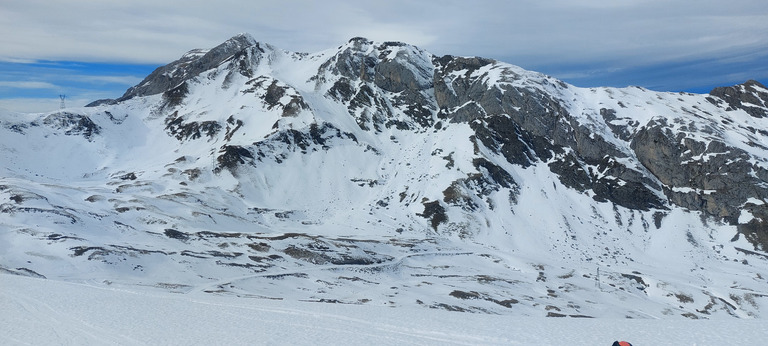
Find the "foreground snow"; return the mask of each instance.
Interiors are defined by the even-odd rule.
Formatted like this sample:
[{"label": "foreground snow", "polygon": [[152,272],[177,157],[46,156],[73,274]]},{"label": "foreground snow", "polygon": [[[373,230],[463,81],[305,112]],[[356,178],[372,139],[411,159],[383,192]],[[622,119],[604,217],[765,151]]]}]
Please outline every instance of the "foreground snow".
[{"label": "foreground snow", "polygon": [[0,274],[0,344],[11,345],[75,344],[79,345],[198,344],[428,344],[583,345],[610,345],[613,340],[624,339],[636,345],[718,345],[754,344],[768,337],[763,320],[674,320],[531,318],[478,314],[456,313],[429,309],[389,308],[380,306],[348,305],[226,297],[201,294],[177,294],[151,289],[118,289]]}]

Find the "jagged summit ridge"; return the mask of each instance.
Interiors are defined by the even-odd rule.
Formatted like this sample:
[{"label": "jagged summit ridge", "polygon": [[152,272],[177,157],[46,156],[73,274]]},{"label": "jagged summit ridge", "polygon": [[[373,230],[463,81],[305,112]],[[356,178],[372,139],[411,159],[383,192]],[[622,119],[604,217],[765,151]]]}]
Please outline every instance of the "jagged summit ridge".
[{"label": "jagged summit ridge", "polygon": [[134,97],[147,96],[161,93],[176,87],[183,82],[215,67],[246,49],[260,45],[250,34],[242,33],[209,50],[195,49],[183,55],[180,59],[159,68],[154,71],[136,86],[129,88],[123,96],[117,100],[123,101]]},{"label": "jagged summit ridge", "polygon": [[[715,96],[726,102],[731,110],[742,109],[754,117],[768,117],[768,88],[754,80],[749,80],[743,84],[729,87],[719,87],[712,90],[709,95]],[[720,102],[713,98],[711,102]]]},{"label": "jagged summit ridge", "polygon": [[[262,99],[267,110],[280,110],[269,133],[261,131],[267,140],[272,136],[285,137],[285,128],[305,127],[315,122],[323,128],[341,126],[342,132],[364,136],[392,131],[442,129],[450,124],[466,124],[474,133],[467,145],[486,148],[504,158],[504,163],[528,167],[538,162],[545,162],[566,186],[593,194],[594,199],[637,210],[667,209],[669,203],[700,211],[737,226],[742,215],[742,209],[751,197],[762,201],[764,194],[759,183],[765,169],[754,156],[764,149],[756,136],[764,136],[760,126],[746,126],[745,141],[726,144],[725,132],[732,121],[725,114],[742,108],[753,118],[761,118],[765,112],[766,88],[753,80],[740,87],[716,88],[707,100],[719,109],[726,104],[720,124],[711,120],[712,112],[702,109],[699,101],[689,109],[683,106],[683,113],[694,116],[674,121],[689,122],[670,134],[670,118],[662,114],[633,119],[619,116],[619,109],[628,107],[620,101],[613,107],[597,107],[582,103],[586,92],[550,77],[484,58],[472,57],[434,56],[416,47],[398,42],[376,43],[364,38],[353,38],[336,50],[314,55],[281,52],[262,62],[262,54],[278,51],[246,34],[239,34],[211,50],[197,51],[155,71],[138,85],[128,90],[120,100],[162,94],[165,101],[163,112],[175,110],[166,116],[166,130],[178,139],[199,138],[205,134],[212,140],[221,129],[234,125],[235,132],[246,122],[233,114],[210,120],[186,106],[195,93],[191,88],[219,79],[222,90],[234,85],[235,95],[254,94]],[[358,126],[351,126],[333,109],[320,109],[306,99],[310,91],[340,103]],[[233,144],[222,151],[227,155],[239,153],[246,157],[219,158],[221,162],[244,162],[259,150]],[[316,66],[315,74],[299,79],[284,77],[280,72],[299,64]],[[724,176],[729,181],[752,181],[743,189],[722,189]],[[726,161],[732,167],[739,161],[745,166],[716,174]],[[681,113],[660,96],[664,112]],[[686,130],[702,128],[703,136],[688,136]],[[231,143],[233,135],[227,131],[223,140]],[[702,163],[712,172],[701,175]],[[613,91],[592,89],[591,94]],[[680,136],[687,138],[677,147]]]},{"label": "jagged summit ridge", "polygon": [[[689,124],[682,126],[669,124],[671,118],[663,114],[648,116],[659,106],[674,117],[681,113],[659,94],[650,110],[635,120],[617,115],[626,105],[620,101],[611,108],[584,104],[586,90],[573,87],[553,78],[493,60],[475,57],[434,56],[416,47],[399,42],[377,43],[361,37],[353,38],[336,50],[313,55],[282,52],[258,42],[248,34],[240,34],[210,50],[189,54],[155,71],[140,84],[128,90],[121,100],[162,93],[165,103],[163,112],[175,111],[166,117],[166,129],[179,139],[207,137],[214,139],[220,129],[234,125],[235,132],[246,122],[234,114],[206,120],[186,105],[194,95],[193,86],[206,84],[225,76],[219,83],[223,90],[235,85],[236,94],[254,94],[263,99],[267,111],[280,110],[269,133],[260,131],[268,142],[272,138],[286,138],[287,133],[313,123],[368,139],[367,145],[377,148],[370,135],[409,130],[443,129],[450,124],[467,124],[474,134],[466,145],[485,148],[504,159],[503,163],[528,167],[542,161],[567,187],[591,194],[596,201],[608,201],[627,208],[639,210],[666,210],[670,204],[701,212],[737,226],[749,199],[764,200],[764,191],[758,188],[766,167],[752,159],[765,148],[759,145],[760,126],[741,126],[749,131],[742,142],[726,143],[725,132],[732,121],[724,114],[742,108],[753,118],[761,118],[765,111],[765,88],[753,80],[740,87],[716,88],[707,100],[719,109],[726,104],[720,124],[710,119],[713,112],[702,109],[700,100],[690,108],[681,107],[688,116],[674,121]],[[233,162],[245,163],[261,151],[255,147],[230,143],[221,149],[224,154],[216,160],[233,169]],[[357,126],[340,117],[339,109],[318,109],[316,103],[307,101],[308,93],[316,93],[340,103]],[[282,72],[300,64],[313,66],[314,75],[286,79]],[[741,189],[723,189],[729,182],[751,181]],[[725,162],[744,165],[727,172],[721,169]],[[703,135],[689,136],[685,131],[701,128]],[[591,89],[591,93],[612,93],[612,89]],[[227,131],[223,140],[231,142],[233,135]],[[274,52],[269,59],[261,61],[267,51]],[[702,175],[702,164],[711,172]],[[484,154],[481,159],[497,165]],[[650,96],[657,93],[637,89]],[[677,145],[681,135],[687,138]],[[447,207],[445,199],[439,206]]]},{"label": "jagged summit ridge", "polygon": [[[482,312],[554,313],[556,307],[564,315],[599,314],[595,299],[635,317],[638,309],[622,307],[629,291],[634,302],[657,313],[759,315],[761,308],[729,283],[733,282],[759,293],[767,248],[768,157],[764,86],[751,82],[702,95],[656,92],[640,88],[578,88],[546,75],[482,57],[435,56],[413,45],[354,38],[336,48],[309,54],[283,51],[240,34],[211,50],[196,50],[157,70],[115,102],[19,121],[2,117],[2,162],[14,162],[2,167],[0,224],[12,231],[1,236],[20,248],[0,258],[6,268],[24,268],[48,277],[84,277],[76,268],[86,264],[105,276],[126,275],[127,281],[162,280],[156,272],[166,270],[187,285],[222,294],[274,295],[264,279],[287,278],[284,288],[306,299],[371,299],[354,292],[376,291],[376,300]],[[28,244],[51,242],[44,253],[77,264],[56,273],[44,264],[29,265]],[[607,282],[623,288],[605,296],[593,291],[595,265],[611,273]],[[375,288],[388,279],[407,294],[397,298]],[[728,285],[709,281],[699,274],[702,268],[721,277]],[[361,291],[346,291],[350,281]],[[534,297],[529,292],[554,290]],[[732,292],[740,301],[718,292]],[[32,227],[31,217],[43,215]]]}]

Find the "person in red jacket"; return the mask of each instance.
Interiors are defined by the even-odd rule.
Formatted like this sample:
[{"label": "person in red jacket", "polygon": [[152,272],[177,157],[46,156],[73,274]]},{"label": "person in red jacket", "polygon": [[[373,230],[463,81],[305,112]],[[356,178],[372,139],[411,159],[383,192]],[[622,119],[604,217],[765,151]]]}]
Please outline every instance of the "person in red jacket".
[{"label": "person in red jacket", "polygon": [[632,346],[629,342],[623,341],[616,341],[611,345],[614,346]]}]

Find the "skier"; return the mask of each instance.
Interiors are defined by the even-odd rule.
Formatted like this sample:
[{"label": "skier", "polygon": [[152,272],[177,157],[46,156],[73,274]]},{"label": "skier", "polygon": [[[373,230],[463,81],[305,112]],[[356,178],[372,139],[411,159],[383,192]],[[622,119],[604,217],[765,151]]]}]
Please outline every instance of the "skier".
[{"label": "skier", "polygon": [[623,341],[616,341],[611,345],[614,346],[632,346],[629,342]]}]

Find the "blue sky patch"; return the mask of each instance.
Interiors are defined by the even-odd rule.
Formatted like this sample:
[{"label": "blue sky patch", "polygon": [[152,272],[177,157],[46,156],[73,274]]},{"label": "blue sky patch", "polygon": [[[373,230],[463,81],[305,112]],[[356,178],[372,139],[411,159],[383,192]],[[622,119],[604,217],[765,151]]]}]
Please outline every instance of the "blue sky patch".
[{"label": "blue sky patch", "polygon": [[[150,65],[99,63],[64,61],[38,61],[30,63],[8,62],[0,62],[0,107],[16,111],[40,112],[49,110],[48,103],[44,106],[34,100],[55,100],[54,105],[58,105],[59,95],[66,95],[68,102],[67,106],[81,106],[96,99],[120,97],[130,87],[138,83],[158,66]],[[24,99],[29,99],[30,105],[28,109],[22,107]]]}]

